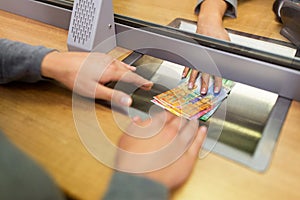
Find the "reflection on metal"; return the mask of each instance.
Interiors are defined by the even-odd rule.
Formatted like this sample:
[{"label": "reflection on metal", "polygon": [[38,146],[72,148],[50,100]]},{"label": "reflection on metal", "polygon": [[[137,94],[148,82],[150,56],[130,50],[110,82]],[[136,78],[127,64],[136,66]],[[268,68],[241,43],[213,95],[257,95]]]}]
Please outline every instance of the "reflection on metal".
[{"label": "reflection on metal", "polygon": [[[215,122],[213,123],[219,123],[219,124],[223,123],[223,128],[222,133],[219,138],[215,138],[213,134],[209,134],[208,137],[218,140],[218,141],[231,146],[247,153],[251,154],[255,153],[254,152],[258,142],[261,138],[262,136],[261,132],[239,124],[237,124],[237,121],[225,121],[214,118],[209,119]],[[247,125],[251,126],[251,122]]]},{"label": "reflection on metal", "polygon": [[[262,136],[263,130],[266,124],[271,111],[277,99],[277,94],[242,84],[236,83],[225,103],[227,104],[226,120],[224,124],[222,133],[219,139],[219,141],[246,152],[252,154],[254,153],[257,145]],[[213,118],[210,120],[219,120],[214,118]]]},{"label": "reflection on metal", "polygon": [[[221,135],[215,133],[213,128],[209,131],[208,136],[204,145],[205,150],[214,145],[213,152],[242,164],[254,170],[261,171],[266,170],[271,158],[282,124],[284,120],[290,104],[290,100],[285,99],[273,93],[246,85],[238,83],[236,83],[229,96],[222,104],[226,104],[226,119],[224,121],[213,116],[206,122],[199,122],[208,126],[212,122],[215,124],[223,124],[223,129]],[[158,84],[154,84],[154,88],[150,91],[136,90],[133,96],[134,102],[133,106],[135,109],[133,115],[139,115],[143,118],[147,118],[149,109],[154,105],[150,101],[153,96],[169,89]],[[148,79],[155,77],[158,70],[162,65],[163,61],[149,56],[144,56],[139,60],[132,64],[137,67],[137,73]],[[170,78],[168,74],[158,76],[161,80]]]},{"label": "reflection on metal", "polygon": [[37,1],[45,3],[50,4],[64,8],[72,9],[74,1],[75,0],[34,0]]}]

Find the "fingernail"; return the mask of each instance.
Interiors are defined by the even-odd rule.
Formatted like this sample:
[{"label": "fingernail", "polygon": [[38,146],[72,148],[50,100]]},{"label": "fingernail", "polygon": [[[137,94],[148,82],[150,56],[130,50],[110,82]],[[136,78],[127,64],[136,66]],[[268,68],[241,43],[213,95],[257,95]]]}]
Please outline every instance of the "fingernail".
[{"label": "fingernail", "polygon": [[193,83],[189,83],[188,85],[188,89],[193,89]]},{"label": "fingernail", "polygon": [[143,88],[151,89],[153,85],[153,82],[149,82],[142,85]]},{"label": "fingernail", "polygon": [[186,73],[182,73],[182,74],[183,79],[186,75]]},{"label": "fingernail", "polygon": [[215,93],[219,93],[220,89],[219,91],[219,87],[215,87],[214,92]]},{"label": "fingernail", "polygon": [[145,84],[144,85],[149,87],[153,85],[153,82],[148,82]]},{"label": "fingernail", "polygon": [[141,121],[140,120],[142,119],[138,116],[136,116],[131,119],[135,122]]},{"label": "fingernail", "polygon": [[125,106],[130,106],[132,102],[132,99],[129,97],[125,96],[121,98],[120,103]]},{"label": "fingernail", "polygon": [[206,94],[206,88],[202,88],[201,90],[201,94]]},{"label": "fingernail", "polygon": [[202,129],[205,133],[207,131],[207,127],[204,125],[203,125],[199,128]]}]

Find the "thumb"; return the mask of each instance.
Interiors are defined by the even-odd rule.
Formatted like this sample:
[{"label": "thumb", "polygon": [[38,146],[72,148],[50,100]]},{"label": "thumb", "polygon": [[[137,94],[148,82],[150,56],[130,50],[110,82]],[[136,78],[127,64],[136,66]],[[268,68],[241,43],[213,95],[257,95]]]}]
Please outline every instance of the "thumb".
[{"label": "thumb", "polygon": [[104,86],[100,84],[99,84],[96,89],[95,96],[96,99],[101,99],[114,102],[115,103],[118,105],[123,106],[130,106],[132,103],[132,98],[127,94],[121,91],[115,90]]},{"label": "thumb", "polygon": [[191,155],[195,157],[197,157],[199,153],[203,143],[206,137],[207,133],[207,127],[203,126],[201,126],[198,130],[197,136],[196,137],[189,149],[190,150],[188,150]]}]

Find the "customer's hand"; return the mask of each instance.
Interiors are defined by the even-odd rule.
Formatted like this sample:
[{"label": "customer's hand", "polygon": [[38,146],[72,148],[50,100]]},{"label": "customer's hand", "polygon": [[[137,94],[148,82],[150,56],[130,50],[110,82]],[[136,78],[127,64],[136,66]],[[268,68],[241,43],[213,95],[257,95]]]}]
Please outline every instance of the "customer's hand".
[{"label": "customer's hand", "polygon": [[[198,16],[197,25],[197,33],[215,38],[223,40],[230,40],[228,33],[223,26],[223,17],[225,12],[227,8],[227,3],[223,0],[206,0],[201,4],[200,11]],[[208,90],[209,82],[210,75],[206,73],[201,73],[201,94],[206,94]],[[199,73],[197,70],[192,70],[189,80],[189,86],[188,84],[189,90],[193,88],[196,80]],[[217,93],[219,92],[222,86],[222,77],[214,77],[214,92]],[[186,67],[183,72],[182,77],[186,77],[190,69]]]},{"label": "customer's hand", "polygon": [[136,68],[114,59],[110,56],[105,54],[99,53],[71,52],[52,52],[46,55],[42,63],[41,74],[45,77],[51,78],[56,80],[75,92],[81,95],[88,97],[112,101],[120,105],[129,106],[131,105],[132,101],[131,97],[123,92],[114,90],[103,85],[111,81],[116,81],[120,80],[126,82],[132,83],[143,89],[147,90],[151,89],[153,83],[145,79],[133,72]]},{"label": "customer's hand", "polygon": [[[153,117],[149,120],[144,121],[138,120],[131,124],[126,131],[135,137],[124,134],[119,141],[119,147],[127,152],[137,153],[147,157],[149,153],[155,152],[157,155],[148,159],[141,161],[133,159],[127,156],[123,156],[122,152],[118,155],[117,162],[117,169],[121,169],[121,171],[128,171],[132,172],[132,169],[137,170],[136,175],[145,177],[158,182],[164,185],[170,190],[178,187],[186,181],[191,173],[198,157],[199,151],[206,136],[207,128],[203,126],[199,128],[197,120],[189,121],[185,119],[177,117],[168,112],[164,112]],[[175,159],[166,166],[162,166],[158,167],[157,164],[163,163],[175,154],[176,159]],[[150,165],[157,166],[157,169],[144,173],[139,173],[138,170],[146,169]],[[137,138],[137,136],[145,137],[152,133],[154,129],[157,130],[157,134],[148,138]],[[170,152],[166,153],[166,148],[170,148]],[[171,147],[167,145],[174,145]]]}]

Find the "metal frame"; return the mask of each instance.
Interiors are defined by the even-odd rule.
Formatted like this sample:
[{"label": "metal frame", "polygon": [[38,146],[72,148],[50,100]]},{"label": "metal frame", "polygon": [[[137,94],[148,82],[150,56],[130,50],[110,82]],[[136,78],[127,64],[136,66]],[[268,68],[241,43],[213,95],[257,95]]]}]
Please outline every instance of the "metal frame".
[{"label": "metal frame", "polygon": [[92,51],[100,42],[102,45],[98,52],[103,52],[107,53],[116,47],[115,28],[114,21],[113,8],[112,1],[103,0],[91,1],[74,0],[74,5],[69,28],[67,44],[70,51]]},{"label": "metal frame", "polygon": [[[292,69],[275,64],[270,63],[228,52],[204,46],[176,38],[163,35],[154,32],[150,29],[144,29],[131,27],[126,25],[115,22],[116,27],[117,45],[124,48],[134,50],[140,53],[149,55],[187,66],[198,67],[189,65],[192,63],[203,63],[203,71],[216,75],[216,71],[212,71],[203,61],[198,52],[206,51],[214,61],[222,77],[243,83],[273,92],[277,93],[281,96],[291,99],[300,100],[300,92],[299,88],[300,82],[300,70]],[[71,11],[66,9],[31,0],[0,0],[0,8],[4,10],[25,16],[37,20],[66,29],[68,29],[71,15]],[[181,49],[182,52],[188,52],[189,62],[173,54],[169,54],[175,49]],[[122,38],[120,33],[128,30],[132,34],[128,34]],[[148,48],[140,49],[142,43],[145,46],[155,46],[155,48]],[[161,49],[169,50],[169,52],[161,51]],[[145,44],[145,40],[150,43]]]},{"label": "metal frame", "polygon": [[[116,24],[116,30],[118,34],[125,31],[131,32],[125,36],[117,35],[117,45],[124,48],[134,50],[140,53],[149,55],[158,58],[170,61],[185,66],[196,67],[198,66],[191,66],[191,63],[201,63],[202,71],[204,71],[214,75],[218,75],[214,68],[210,68],[211,62],[210,60],[201,58],[200,54],[204,49],[215,63],[222,77],[276,93],[284,97],[291,99],[300,100],[300,92],[299,88],[300,82],[300,71],[261,61],[238,55],[199,45],[192,42],[189,42],[173,38],[147,31],[147,29],[140,29],[134,28],[121,24]],[[183,59],[182,57],[169,53],[179,49],[183,52],[188,52],[188,55],[186,54],[189,59]],[[141,49],[140,44],[146,47],[153,47]],[[166,51],[161,51],[162,48]]]},{"label": "metal frame", "polygon": [[0,9],[30,18],[39,21],[55,26],[61,28],[68,30],[70,22],[71,16],[71,10],[66,9],[40,2],[32,0],[0,0]]}]

